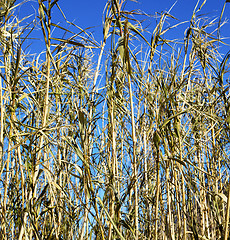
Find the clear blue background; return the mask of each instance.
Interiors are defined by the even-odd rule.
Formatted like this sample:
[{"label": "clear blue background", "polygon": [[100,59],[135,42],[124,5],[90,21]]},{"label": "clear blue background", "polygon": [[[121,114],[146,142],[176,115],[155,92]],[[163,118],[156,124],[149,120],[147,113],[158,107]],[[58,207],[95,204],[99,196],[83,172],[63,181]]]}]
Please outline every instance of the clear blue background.
[{"label": "clear blue background", "polygon": [[[102,15],[105,4],[108,1],[102,0],[63,0],[59,0],[59,3],[69,20],[71,21],[75,20],[75,23],[84,28],[89,27],[94,27],[93,31],[101,40],[102,30]],[[154,16],[156,12],[168,11],[175,2],[176,3],[172,10],[171,9],[171,14],[177,18],[182,21],[190,20],[194,8],[197,2],[196,0],[180,0],[176,1],[172,0],[139,0],[139,3],[127,1],[126,10],[140,9],[146,13]],[[207,0],[201,12],[212,19],[215,17],[219,17],[224,4],[225,0]],[[227,3],[224,13],[223,19],[229,18],[230,14],[230,3]],[[224,29],[225,30],[229,29],[225,34],[222,32],[223,35],[228,36],[230,32],[230,26],[227,24]],[[155,21],[153,18],[151,26],[154,27]],[[204,1],[200,1],[200,4]]]},{"label": "clear blue background", "polygon": [[[96,40],[99,42],[103,39],[103,28],[102,24],[103,18],[103,11],[107,0],[59,0],[58,2],[67,19],[84,29],[91,27],[88,31],[92,32]],[[139,9],[148,14],[153,15],[157,12],[162,12],[167,11],[176,3],[170,13],[181,21],[190,20],[195,6],[197,2],[196,0],[177,0],[179,1],[169,0],[139,0],[138,4],[131,1],[126,1],[126,10],[130,10]],[[207,0],[200,13],[211,19],[217,18],[216,21],[218,22],[225,0]],[[38,7],[37,0],[33,1],[30,1],[22,5],[19,12],[20,17],[30,14],[38,14],[37,11]],[[190,23],[186,23],[170,32],[170,37],[173,39],[178,38],[182,39],[184,36],[184,32]],[[53,7],[53,22],[58,23],[62,26],[69,28],[57,7]],[[228,39],[230,31],[230,26],[228,22],[221,30],[221,36],[226,38],[225,42],[230,44],[230,40]],[[155,18],[150,18],[143,24],[148,27],[150,33],[152,32],[156,24]],[[45,49],[45,45],[38,40],[33,42],[31,47],[36,46],[34,52],[39,49]],[[230,14],[230,3],[226,3],[224,14],[222,20],[229,18]],[[63,36],[61,32],[60,35],[57,29],[53,31],[53,36],[62,38]],[[41,38],[43,37],[36,31],[30,36]],[[228,52],[229,46],[224,48],[224,52]],[[149,41],[150,41],[151,34],[146,35]],[[176,21],[171,21],[171,23],[179,23]],[[204,1],[200,0],[199,6]],[[73,27],[71,30],[76,31]]]}]

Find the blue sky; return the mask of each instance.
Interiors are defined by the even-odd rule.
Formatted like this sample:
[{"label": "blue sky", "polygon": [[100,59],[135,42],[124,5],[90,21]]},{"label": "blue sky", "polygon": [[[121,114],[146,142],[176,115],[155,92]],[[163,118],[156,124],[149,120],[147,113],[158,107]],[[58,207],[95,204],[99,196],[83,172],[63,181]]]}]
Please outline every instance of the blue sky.
[{"label": "blue sky", "polygon": [[[81,1],[73,0],[59,0],[59,3],[69,20],[73,21],[74,20],[76,24],[85,28],[90,26],[94,27],[93,31],[94,31],[96,35],[102,33],[102,14],[106,1],[107,0],[85,0]],[[175,0],[139,0],[139,4],[129,1],[128,0],[126,8],[127,10],[140,9],[146,13],[153,15],[157,12],[168,11],[175,2],[176,3],[171,12],[171,14],[177,18],[182,21],[190,20],[193,10],[197,2],[196,0],[179,0],[176,2]],[[219,16],[221,12],[222,8],[224,4],[224,0],[207,0],[201,12],[207,14],[207,16],[211,18]],[[230,16],[230,3],[227,3],[224,14],[223,19]],[[153,19],[153,25],[155,22]],[[200,1],[202,4],[203,0]]]},{"label": "blue sky", "polygon": [[[77,25],[84,29],[90,27],[91,27],[89,31],[93,33],[96,40],[99,42],[103,39],[103,35],[102,16],[104,7],[107,1],[105,0],[59,0],[58,3],[69,21],[73,22]],[[155,15],[156,12],[160,12],[167,11],[174,5],[170,13],[181,21],[190,20],[194,8],[197,2],[196,0],[140,0],[136,3],[128,0],[125,9],[128,10],[140,9],[144,12],[151,15]],[[201,14],[205,14],[205,16],[210,18],[219,17],[224,4],[225,0],[207,0],[206,3],[202,9]],[[37,9],[37,0],[27,2],[21,7],[20,14],[21,17],[31,13],[35,14],[35,9]],[[61,26],[70,27],[65,22],[64,18],[61,15],[57,8],[54,8],[53,13],[53,18],[55,23],[59,23]],[[170,32],[172,38],[183,38],[184,32],[189,25],[188,23]],[[145,26],[148,26],[149,32],[150,32],[154,29],[155,23],[154,18],[150,18],[145,22]],[[230,27],[228,22],[221,30],[221,35],[225,37],[229,37]],[[229,18],[230,14],[230,3],[227,3],[224,13],[223,19]],[[38,48],[42,47],[42,43],[34,43]],[[230,40],[226,38],[226,42],[230,44]],[[151,34],[150,34],[148,40],[150,40]],[[199,5],[204,1],[201,0]],[[225,51],[227,52],[229,46]],[[16,1],[20,2],[21,0]]]},{"label": "blue sky", "polygon": [[[81,25],[85,27],[89,26],[93,26],[100,27],[102,20],[102,14],[106,1],[107,0],[97,0],[99,1],[92,0],[85,0],[81,1],[73,0],[59,0],[59,4],[63,10],[70,20],[75,20],[77,24]],[[126,7],[127,10],[137,9],[141,9],[146,13],[154,15],[155,12],[168,11],[175,2],[177,2],[171,12],[174,16],[181,20],[187,20],[191,18],[193,8],[195,7],[197,0],[180,0],[176,1],[172,0],[139,0],[139,3],[135,3],[131,1],[128,1]],[[211,16],[219,16],[225,0],[207,0],[203,8],[203,12]],[[229,16],[230,12],[230,3],[226,5],[225,16]]]}]

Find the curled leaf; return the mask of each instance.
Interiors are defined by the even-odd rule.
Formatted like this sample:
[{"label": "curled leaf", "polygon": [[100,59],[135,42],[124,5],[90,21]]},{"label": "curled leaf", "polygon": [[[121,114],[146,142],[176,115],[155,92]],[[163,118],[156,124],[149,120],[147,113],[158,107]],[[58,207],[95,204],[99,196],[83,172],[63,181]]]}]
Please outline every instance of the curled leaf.
[{"label": "curled leaf", "polygon": [[222,193],[217,193],[216,195],[220,197],[223,201],[223,202],[227,203],[227,197]]}]

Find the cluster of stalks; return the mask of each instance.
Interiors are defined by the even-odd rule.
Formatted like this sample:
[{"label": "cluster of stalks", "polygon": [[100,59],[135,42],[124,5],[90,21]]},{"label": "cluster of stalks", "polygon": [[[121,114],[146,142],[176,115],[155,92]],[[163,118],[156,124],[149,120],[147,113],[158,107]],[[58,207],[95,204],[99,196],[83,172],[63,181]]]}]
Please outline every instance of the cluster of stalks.
[{"label": "cluster of stalks", "polygon": [[[56,0],[37,0],[38,18],[27,24],[29,18],[19,19],[13,12],[21,5],[12,0],[0,0],[0,7],[0,199],[0,239],[26,239],[74,239],[78,240],[91,239],[103,240],[192,239],[220,239],[227,240],[229,236],[229,214],[230,208],[229,173],[230,106],[229,93],[229,63],[230,53],[219,52],[223,43],[218,34],[218,21],[197,17],[200,11],[199,4],[195,7],[191,20],[183,24],[179,22],[168,12],[157,14],[155,28],[151,34],[144,32],[139,11],[126,11],[124,0],[108,0],[105,7],[103,25],[103,38],[100,44],[96,42],[90,33],[68,21]],[[27,48],[32,40],[30,36],[39,27],[45,43],[45,51],[34,55],[29,54]],[[184,39],[167,39],[168,33],[172,32],[181,24],[186,28]],[[52,21],[52,17],[59,10],[69,27],[65,27]],[[171,20],[176,25],[168,25]]]}]

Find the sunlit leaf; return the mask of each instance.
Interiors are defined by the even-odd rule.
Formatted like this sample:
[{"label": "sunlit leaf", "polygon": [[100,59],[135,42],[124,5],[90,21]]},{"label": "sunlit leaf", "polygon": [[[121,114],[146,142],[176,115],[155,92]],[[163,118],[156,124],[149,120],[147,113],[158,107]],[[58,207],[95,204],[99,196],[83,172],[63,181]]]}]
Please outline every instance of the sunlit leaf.
[{"label": "sunlit leaf", "polygon": [[129,22],[128,23],[128,27],[130,30],[134,32],[139,36],[150,46],[149,42],[147,40],[140,32],[138,28],[137,28]]},{"label": "sunlit leaf", "polygon": [[220,197],[225,203],[227,203],[227,199],[228,200],[226,195],[222,193],[217,193],[216,195]]}]

